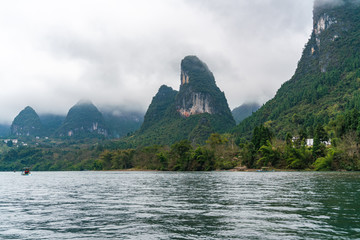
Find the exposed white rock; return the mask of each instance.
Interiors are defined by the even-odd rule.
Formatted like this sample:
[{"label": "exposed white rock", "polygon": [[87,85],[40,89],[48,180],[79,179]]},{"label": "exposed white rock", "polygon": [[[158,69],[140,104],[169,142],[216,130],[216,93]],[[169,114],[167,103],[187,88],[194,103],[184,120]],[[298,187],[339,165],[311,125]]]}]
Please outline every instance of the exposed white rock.
[{"label": "exposed white rock", "polygon": [[320,42],[321,44],[320,38],[320,34],[327,29],[332,25],[337,23],[337,21],[335,18],[331,18],[328,14],[324,13],[314,25],[314,31],[316,39],[316,43],[319,49],[320,47]]},{"label": "exposed white rock", "polygon": [[[208,96],[205,94],[193,92],[191,95],[191,104],[186,104],[186,99],[183,99],[183,107],[178,110],[181,115],[185,117],[190,117],[188,116],[193,115],[205,113],[213,114],[213,110],[210,106],[210,102]],[[186,105],[190,106],[192,107],[186,107]]]},{"label": "exposed white rock", "polygon": [[189,82],[189,76],[183,71],[181,71],[181,85],[188,84]]}]

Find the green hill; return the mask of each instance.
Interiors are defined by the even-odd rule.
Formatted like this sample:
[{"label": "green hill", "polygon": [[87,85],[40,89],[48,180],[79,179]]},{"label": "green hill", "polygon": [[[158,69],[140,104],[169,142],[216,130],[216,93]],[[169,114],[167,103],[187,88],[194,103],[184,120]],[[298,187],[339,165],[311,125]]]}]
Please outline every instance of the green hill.
[{"label": "green hill", "polygon": [[18,136],[31,136],[40,135],[42,132],[42,125],[40,119],[38,115],[34,110],[34,109],[29,106],[28,106],[20,112],[15,118],[12,123],[11,128],[11,135]]},{"label": "green hill", "polygon": [[315,1],[313,21],[313,30],[310,38],[304,49],[294,76],[288,81],[283,84],[274,97],[250,117],[246,119],[236,127],[235,132],[238,136],[249,137],[255,127],[264,124],[271,127],[277,136],[284,138],[287,132],[296,133],[301,129],[305,131],[312,137],[313,130],[317,124],[326,124],[337,116],[351,109],[360,107],[360,6],[357,1],[346,0],[341,5],[322,4],[323,1]]},{"label": "green hill", "polygon": [[223,132],[227,131],[235,126],[235,122],[232,116],[224,94],[216,85],[214,76],[205,63],[195,56],[186,56],[181,63],[181,84],[179,93],[166,85],[161,86],[155,97],[153,98],[144,118],[144,122],[140,130],[130,137],[123,140],[131,146],[159,144],[166,144],[168,145],[180,140],[187,139],[194,143],[204,143],[212,132]]},{"label": "green hill", "polygon": [[81,101],[70,109],[64,121],[60,127],[57,131],[57,135],[61,137],[73,137],[77,138],[98,137],[102,137],[107,136],[107,130],[104,118],[100,111],[91,102],[87,101]]}]

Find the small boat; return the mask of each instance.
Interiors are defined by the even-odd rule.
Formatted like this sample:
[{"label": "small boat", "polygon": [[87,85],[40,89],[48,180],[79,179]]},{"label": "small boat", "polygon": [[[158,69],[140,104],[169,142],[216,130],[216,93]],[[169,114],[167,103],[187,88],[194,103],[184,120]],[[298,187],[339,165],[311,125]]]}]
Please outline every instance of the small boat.
[{"label": "small boat", "polygon": [[21,175],[30,175],[30,168],[26,167],[24,168],[23,169]]},{"label": "small boat", "polygon": [[[270,172],[270,168],[268,167],[263,167],[259,170],[255,170],[258,172]],[[274,171],[273,169],[272,171]]]}]

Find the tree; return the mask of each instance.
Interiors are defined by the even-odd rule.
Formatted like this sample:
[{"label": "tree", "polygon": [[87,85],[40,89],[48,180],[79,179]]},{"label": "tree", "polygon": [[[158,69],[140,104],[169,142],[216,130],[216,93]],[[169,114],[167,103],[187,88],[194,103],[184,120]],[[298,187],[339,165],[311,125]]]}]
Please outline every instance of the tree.
[{"label": "tree", "polygon": [[240,151],[240,155],[242,160],[242,164],[248,167],[249,168],[254,168],[255,163],[256,151],[253,143],[251,142],[247,143],[245,143],[240,145],[241,150]]},{"label": "tree", "polygon": [[175,165],[173,170],[177,170],[184,171],[188,170],[191,153],[192,148],[191,143],[189,140],[183,140],[181,141],[176,143],[171,146],[171,150],[170,153],[173,159],[174,162],[175,160]]},{"label": "tree", "polygon": [[328,136],[324,128],[321,124],[318,124],[315,129],[314,141],[313,146],[313,154],[316,158],[317,157],[325,156],[325,147],[323,143],[323,142],[328,141]]},{"label": "tree", "polygon": [[214,152],[205,147],[200,147],[200,146],[196,148],[192,157],[193,167],[191,170],[202,171],[209,171],[214,170],[215,161]]},{"label": "tree", "polygon": [[101,152],[100,159],[100,163],[103,168],[109,170],[107,169],[111,169],[112,161],[113,155],[111,151],[105,150],[102,154]]},{"label": "tree", "polygon": [[215,133],[211,134],[209,138],[206,142],[208,144],[209,144],[212,149],[214,149],[217,147],[215,146],[221,145],[228,142],[229,141],[226,137],[221,135],[218,133]]},{"label": "tree", "polygon": [[7,144],[8,147],[13,147],[13,141],[12,140],[8,140],[6,144]]},{"label": "tree", "polygon": [[272,146],[271,142],[269,141],[267,141],[266,145],[264,145],[259,149],[259,153],[260,151],[262,157],[257,161],[258,166],[275,166],[279,161],[281,157],[281,154],[279,150]]},{"label": "tree", "polygon": [[261,146],[266,145],[267,141],[271,141],[271,140],[273,137],[273,135],[269,128],[264,126],[265,125],[256,126],[253,132],[252,143],[253,143],[256,150],[258,150]]}]

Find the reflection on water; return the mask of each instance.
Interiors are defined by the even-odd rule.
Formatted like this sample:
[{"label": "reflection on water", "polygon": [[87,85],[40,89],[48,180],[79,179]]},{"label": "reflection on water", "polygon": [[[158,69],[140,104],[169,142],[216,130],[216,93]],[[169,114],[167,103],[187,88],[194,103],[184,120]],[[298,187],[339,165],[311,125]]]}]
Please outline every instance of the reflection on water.
[{"label": "reflection on water", "polygon": [[33,172],[31,176],[22,176],[18,173],[0,173],[0,239],[103,239],[107,238],[132,239],[348,239],[360,239],[360,173],[306,173],[284,172],[267,173],[221,172],[183,173],[159,172]]}]

